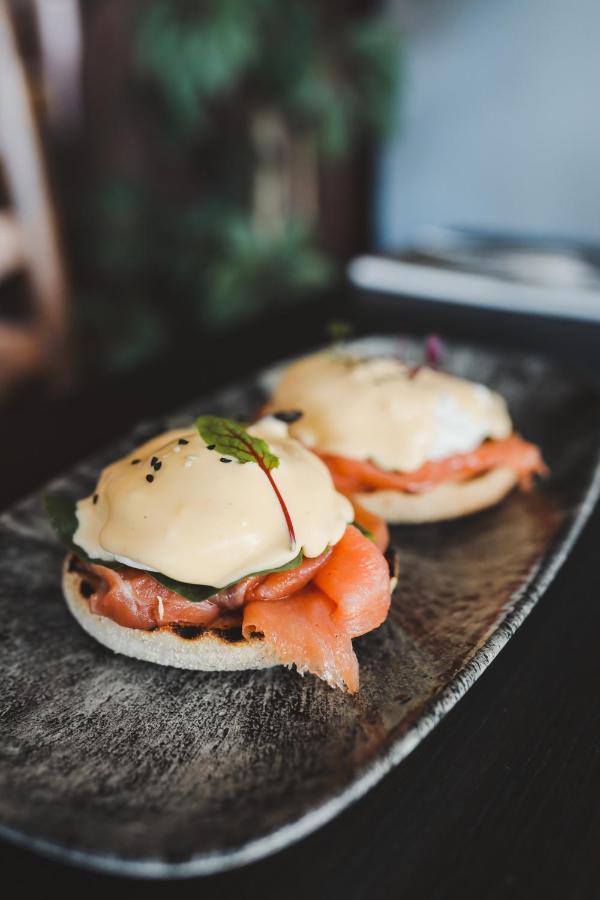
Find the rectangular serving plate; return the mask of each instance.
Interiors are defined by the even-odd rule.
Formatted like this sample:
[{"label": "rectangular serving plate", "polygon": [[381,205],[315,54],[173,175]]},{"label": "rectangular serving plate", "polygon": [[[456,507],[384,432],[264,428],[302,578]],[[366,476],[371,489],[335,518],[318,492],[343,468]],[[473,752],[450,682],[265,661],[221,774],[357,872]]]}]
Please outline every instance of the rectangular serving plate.
[{"label": "rectangular serving plate", "polygon": [[[498,507],[455,522],[393,529],[392,540],[400,559],[400,578],[389,619],[379,630],[354,642],[360,662],[360,694],[349,697],[317,680],[282,668],[255,672],[199,673],[164,668],[114,655],[87,636],[71,618],[61,597],[60,568],[63,554],[45,522],[37,496],[24,501],[0,518],[0,612],[3,624],[0,670],[3,721],[0,745],[0,835],[55,858],[121,874],[167,878],[206,874],[240,865],[270,854],[316,829],[362,795],[416,747],[482,673],[512,635],[551,582],[592,509],[600,489],[600,397],[541,358],[497,353],[453,344],[444,361],[447,370],[488,384],[506,396],[518,430],[542,447],[552,474],[533,494],[515,492]],[[79,497],[90,491],[101,467],[151,434],[207,412],[252,418],[278,373],[274,369],[199,402],[168,420],[139,425],[127,439],[86,461],[52,485]],[[364,353],[398,353],[399,343],[390,337],[356,341],[353,348]],[[423,348],[411,340],[400,347],[405,358],[420,361]]]}]

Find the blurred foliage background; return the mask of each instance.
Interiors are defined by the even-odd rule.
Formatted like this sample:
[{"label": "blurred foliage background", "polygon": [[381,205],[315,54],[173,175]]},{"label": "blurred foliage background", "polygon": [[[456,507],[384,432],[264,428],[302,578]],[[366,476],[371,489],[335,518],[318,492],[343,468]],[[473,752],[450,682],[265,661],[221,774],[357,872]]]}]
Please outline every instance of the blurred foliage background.
[{"label": "blurred foliage background", "polygon": [[341,262],[369,240],[370,156],[374,141],[387,131],[398,84],[399,41],[388,22],[374,3],[313,0],[96,0],[82,4],[86,111],[82,154],[64,153],[59,194],[69,245],[78,248],[72,261],[78,292],[77,302],[87,363],[97,369],[124,370],[179,347],[187,353],[197,334],[217,333],[335,282]]}]

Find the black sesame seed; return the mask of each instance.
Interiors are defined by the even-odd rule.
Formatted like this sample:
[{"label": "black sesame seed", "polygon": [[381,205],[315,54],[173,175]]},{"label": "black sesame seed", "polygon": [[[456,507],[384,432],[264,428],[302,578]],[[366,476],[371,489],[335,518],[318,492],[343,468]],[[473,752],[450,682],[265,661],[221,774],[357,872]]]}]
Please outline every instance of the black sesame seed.
[{"label": "black sesame seed", "polygon": [[147,482],[152,483],[154,479],[154,476],[150,474],[149,473],[146,477]]},{"label": "black sesame seed", "polygon": [[89,599],[94,593],[94,588],[87,580],[82,580],[80,583],[80,593],[84,598]]},{"label": "black sesame seed", "polygon": [[158,461],[158,458],[155,456],[153,456],[150,462],[150,464],[153,468],[155,466]]},{"label": "black sesame seed", "polygon": [[210,444],[206,446],[208,450],[213,450],[216,448],[216,444]]},{"label": "black sesame seed", "polygon": [[178,444],[182,445],[186,445],[189,444],[189,440],[182,438],[181,437],[178,441]]},{"label": "black sesame seed", "polygon": [[232,462],[232,460],[231,458],[221,457],[220,460],[223,463],[228,463]]},{"label": "black sesame seed", "polygon": [[98,501],[98,495],[96,492],[93,497],[93,504],[96,505]]},{"label": "black sesame seed", "polygon": [[134,459],[131,461],[131,465],[136,465],[140,463],[142,461],[139,459]]},{"label": "black sesame seed", "polygon": [[153,467],[155,471],[159,471],[162,465],[162,461],[158,461],[154,463]]},{"label": "black sesame seed", "polygon": [[303,415],[303,411],[299,410],[284,410],[273,413],[273,417],[287,424],[293,423],[299,420]]}]

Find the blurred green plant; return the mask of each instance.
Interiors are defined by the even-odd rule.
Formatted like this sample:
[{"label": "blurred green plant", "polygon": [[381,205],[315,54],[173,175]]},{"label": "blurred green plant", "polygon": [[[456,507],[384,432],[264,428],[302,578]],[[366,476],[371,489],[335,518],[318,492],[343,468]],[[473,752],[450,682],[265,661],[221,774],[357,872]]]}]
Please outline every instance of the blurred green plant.
[{"label": "blurred green plant", "polygon": [[189,134],[207,124],[206,103],[214,96],[233,87],[249,66],[256,62],[260,41],[257,33],[258,19],[258,8],[266,5],[260,0],[214,0],[200,4],[192,0],[159,0],[147,4],[142,9],[136,41],[139,70],[155,81],[159,87],[173,116]]},{"label": "blurred green plant", "polygon": [[335,157],[346,151],[352,138],[367,128],[381,134],[390,125],[397,68],[398,39],[386,18],[370,16],[362,20],[340,21],[339,6],[318,2],[304,0],[234,0],[154,0],[143,8],[137,39],[138,70],[155,81],[174,120],[189,134],[210,126],[210,101],[235,88],[240,90],[248,106],[270,106],[280,109],[299,128],[314,128],[324,153]]},{"label": "blurred green plant", "polygon": [[[203,328],[222,328],[259,312],[275,302],[289,301],[329,282],[336,269],[317,245],[315,231],[319,223],[290,200],[290,181],[302,195],[315,188],[320,160],[339,159],[366,133],[381,136],[390,125],[398,67],[398,39],[386,19],[371,15],[357,19],[344,14],[344,4],[304,0],[150,0],[137,5],[133,26],[132,90],[136,116],[148,109],[143,126],[144,142],[152,147],[152,164],[110,173],[100,188],[94,209],[95,263],[122,298],[148,296],[148,319],[138,335],[152,351],[177,339],[177,328],[189,334],[190,318]],[[140,358],[135,349],[135,317],[143,312],[143,302],[131,302],[132,320],[125,343],[129,352],[117,354],[117,364],[133,364]],[[271,131],[256,127],[266,111]],[[98,327],[100,316],[91,314]]]},{"label": "blurred green plant", "polygon": [[275,299],[285,293],[294,294],[320,286],[330,277],[331,265],[311,244],[310,236],[302,225],[293,221],[288,222],[281,234],[266,234],[256,229],[248,215],[241,212],[217,209],[195,213],[183,220],[181,238],[174,250],[173,260],[175,276],[182,288],[192,287],[196,294],[205,297],[199,311],[202,324],[221,326],[244,319],[267,307]]}]

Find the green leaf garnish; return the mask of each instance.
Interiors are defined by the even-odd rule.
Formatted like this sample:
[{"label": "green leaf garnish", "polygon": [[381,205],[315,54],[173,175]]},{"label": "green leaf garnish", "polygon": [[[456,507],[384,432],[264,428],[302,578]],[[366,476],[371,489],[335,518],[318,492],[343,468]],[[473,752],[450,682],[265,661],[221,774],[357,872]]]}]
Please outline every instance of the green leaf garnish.
[{"label": "green leaf garnish", "polygon": [[[76,502],[65,494],[58,492],[49,492],[44,495],[42,499],[45,512],[55,533],[66,549],[85,561],[117,570],[124,569],[123,564],[115,562],[92,558],[74,542],[73,537],[78,526],[76,514]],[[181,582],[163,574],[145,569],[140,569],[164,586],[193,602],[202,602],[225,588]],[[294,559],[276,568],[253,573],[250,575],[263,575],[290,570],[299,566],[305,558],[301,550]],[[230,587],[242,578],[226,586]]]},{"label": "green leaf garnish", "polygon": [[157,582],[188,600],[195,603],[203,602],[216,594],[221,589],[206,585],[202,585],[179,582],[178,580],[170,578],[164,574],[148,570],[147,574],[154,578]]},{"label": "green leaf garnish", "polygon": [[[78,526],[75,501],[63,493],[57,492],[50,492],[43,495],[42,500],[44,510],[55,533],[63,545],[84,560],[90,559],[86,553],[74,543],[73,536]],[[104,564],[103,560],[98,563]]]},{"label": "green leaf garnish", "polygon": [[[252,576],[256,576],[267,575],[292,570],[300,566],[304,559],[304,555],[302,550],[300,550],[296,557],[280,566],[275,568],[260,571],[252,573]],[[249,575],[244,577],[250,577]]]},{"label": "green leaf garnish", "polygon": [[205,415],[197,418],[195,423],[197,430],[208,446],[213,445],[217,452],[233,457],[240,463],[256,462],[260,459],[265,467],[269,470],[279,467],[279,458],[272,453],[266,441],[251,435],[245,430],[243,425],[233,420],[212,415]]},{"label": "green leaf garnish", "polygon": [[253,462],[263,471],[275,493],[282,510],[288,530],[291,546],[295,548],[296,540],[293,524],[285,502],[271,474],[271,470],[279,466],[279,458],[272,453],[267,442],[248,433],[240,423],[230,419],[209,415],[196,418],[196,428],[208,447],[214,448],[217,452],[233,458],[242,464]]},{"label": "green leaf garnish", "polygon": [[375,535],[371,531],[355,520],[352,524],[361,534],[373,542],[375,542]]},{"label": "green leaf garnish", "polygon": [[214,596],[218,591],[227,589],[242,580],[249,577],[265,575],[291,570],[296,568],[304,561],[304,555],[301,550],[296,557],[288,562],[279,567],[252,573],[234,581],[222,588],[216,588],[208,586],[183,583],[162,574],[163,573],[147,572],[161,584],[169,589],[174,591],[192,602],[200,602]]},{"label": "green leaf garnish", "polygon": [[331,343],[337,345],[344,343],[351,337],[354,329],[352,324],[347,321],[335,320],[328,323],[327,329]]}]

